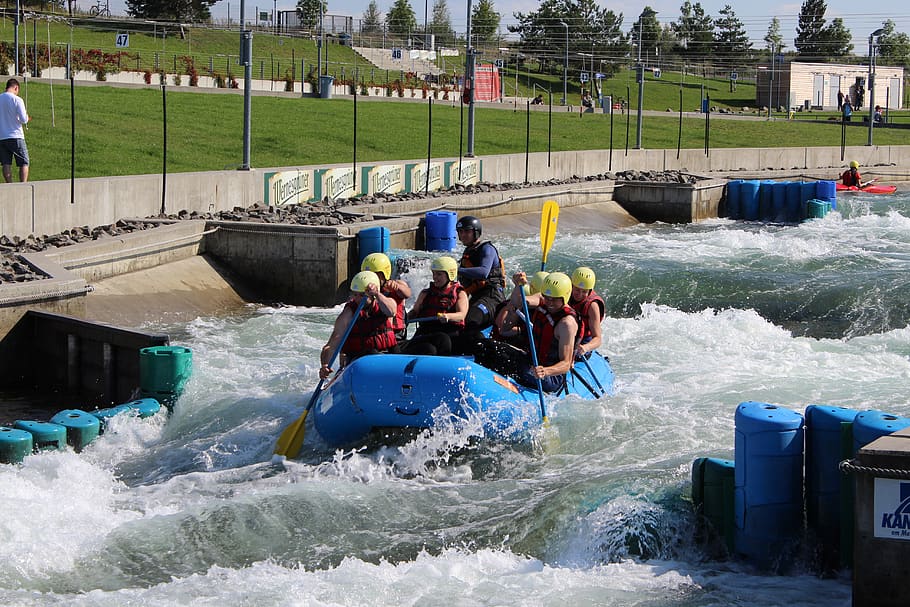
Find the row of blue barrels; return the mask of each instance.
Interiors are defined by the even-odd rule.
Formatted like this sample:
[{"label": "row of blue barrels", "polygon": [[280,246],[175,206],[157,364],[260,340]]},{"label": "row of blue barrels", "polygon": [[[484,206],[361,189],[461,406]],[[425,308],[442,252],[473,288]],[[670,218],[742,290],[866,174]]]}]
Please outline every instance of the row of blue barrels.
[{"label": "row of blue barrels", "polygon": [[64,450],[67,445],[71,446],[77,453],[103,433],[113,416],[129,414],[143,418],[154,416],[162,407],[156,399],[147,398],[133,401],[110,408],[88,412],[78,409],[62,410],[51,418],[49,422],[18,420],[10,427],[0,426],[0,463],[21,463],[27,454],[50,450]]},{"label": "row of blue barrels", "polygon": [[796,182],[765,180],[732,180],[727,182],[726,201],[726,213],[729,218],[753,221],[787,222],[795,223],[814,216],[810,214],[809,202],[815,200],[830,203],[830,209],[836,209],[836,181],[800,181]]},{"label": "row of blue barrels", "polygon": [[804,523],[817,550],[819,568],[827,572],[851,565],[853,518],[853,486],[839,470],[839,463],[854,456],[857,451],[877,438],[910,426],[910,419],[874,410],[859,412],[847,408],[824,405],[808,405],[804,415],[775,405],[750,401],[737,406],[735,421],[735,456],[733,461],[716,458],[697,458],[692,466],[692,495],[694,504],[710,537],[730,554],[738,555],[764,569],[780,569],[789,566],[803,539]]},{"label": "row of blue barrels", "polygon": [[[430,211],[425,214],[425,250],[430,251],[440,251],[447,252],[455,250],[458,243],[456,228],[457,213],[449,211]],[[357,234],[358,246],[358,253],[360,262],[371,253],[386,253],[390,247],[390,232],[387,227],[378,226],[361,229]]]}]

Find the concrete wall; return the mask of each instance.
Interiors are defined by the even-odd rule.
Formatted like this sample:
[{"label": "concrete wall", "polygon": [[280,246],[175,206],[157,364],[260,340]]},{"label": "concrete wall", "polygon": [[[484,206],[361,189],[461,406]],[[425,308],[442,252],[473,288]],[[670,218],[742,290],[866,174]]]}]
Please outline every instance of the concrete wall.
[{"label": "concrete wall", "polygon": [[718,210],[723,196],[726,180],[713,179],[693,184],[678,184],[625,182],[615,193],[616,200],[632,215],[642,222],[662,221],[672,223],[689,223],[719,216]]},{"label": "concrete wall", "polygon": [[[46,235],[58,233],[73,226],[96,226],[110,224],[121,218],[157,216],[161,212],[163,180],[160,174],[76,179],[72,202],[68,179],[3,185],[4,198],[0,207],[0,234],[8,236]],[[552,153],[548,167],[548,154],[543,152],[531,154],[528,159],[528,178],[533,181],[602,174],[609,170],[663,170],[678,169],[699,173],[785,169],[797,171],[828,168],[827,173],[835,173],[842,165],[839,148],[712,149],[707,157],[702,150],[683,150],[677,160],[675,150],[630,150],[627,157],[622,150],[614,150],[611,164],[609,150]],[[246,171],[218,171],[168,174],[165,213],[182,211],[215,212],[264,202],[264,173],[298,169],[303,167],[279,167]],[[522,153],[483,157],[483,180],[492,183],[523,182],[525,178],[525,157]],[[910,166],[910,146],[860,146],[847,149],[847,157],[858,160],[864,167],[882,164]]]}]

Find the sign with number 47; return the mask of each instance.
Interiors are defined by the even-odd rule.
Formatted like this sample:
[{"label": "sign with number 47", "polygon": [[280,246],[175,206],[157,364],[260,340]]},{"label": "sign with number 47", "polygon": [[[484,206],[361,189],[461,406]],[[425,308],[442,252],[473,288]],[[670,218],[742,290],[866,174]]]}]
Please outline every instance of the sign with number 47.
[{"label": "sign with number 47", "polygon": [[129,33],[117,33],[115,44],[116,48],[129,48]]}]

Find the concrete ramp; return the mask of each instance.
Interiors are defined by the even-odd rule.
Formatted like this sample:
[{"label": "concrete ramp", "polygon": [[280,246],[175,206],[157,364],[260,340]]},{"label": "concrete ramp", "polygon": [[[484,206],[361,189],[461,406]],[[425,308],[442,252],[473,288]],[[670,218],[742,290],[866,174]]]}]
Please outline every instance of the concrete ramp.
[{"label": "concrete ramp", "polygon": [[98,320],[119,326],[136,327],[152,322],[186,322],[200,316],[219,314],[227,314],[244,306],[247,302],[241,295],[243,288],[231,279],[230,273],[202,254],[152,268],[111,277],[92,284],[93,291],[86,296],[84,318],[91,320]]},{"label": "concrete ramp", "polygon": [[[612,230],[640,223],[617,203],[612,201],[607,201],[578,206],[560,208],[558,230],[562,232],[599,232]],[[508,235],[524,236],[539,233],[541,217],[540,213],[523,213],[482,219],[485,236]]]}]

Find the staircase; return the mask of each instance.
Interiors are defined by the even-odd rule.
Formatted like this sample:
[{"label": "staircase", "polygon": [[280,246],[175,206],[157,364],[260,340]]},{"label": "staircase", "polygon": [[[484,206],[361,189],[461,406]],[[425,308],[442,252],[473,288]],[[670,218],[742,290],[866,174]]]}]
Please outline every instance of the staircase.
[{"label": "staircase", "polygon": [[419,57],[427,55],[422,51],[402,49],[402,59],[393,59],[391,49],[387,49],[367,47],[354,47],[353,50],[359,54],[366,60],[378,68],[384,70],[389,70],[391,78],[398,78],[397,73],[401,71],[417,73],[418,77],[422,77],[427,74],[437,75],[443,72],[433,61]]}]

